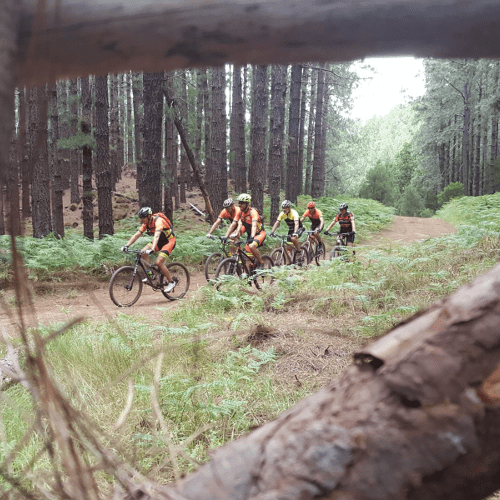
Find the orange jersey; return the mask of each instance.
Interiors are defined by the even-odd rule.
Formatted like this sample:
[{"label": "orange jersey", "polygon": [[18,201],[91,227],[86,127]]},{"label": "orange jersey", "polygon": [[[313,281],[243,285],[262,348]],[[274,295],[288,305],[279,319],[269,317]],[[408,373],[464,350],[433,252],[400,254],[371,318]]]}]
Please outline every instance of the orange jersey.
[{"label": "orange jersey", "polygon": [[158,214],[153,214],[151,218],[148,222],[141,225],[139,229],[141,233],[147,232],[148,235],[154,235],[155,231],[159,229],[162,233],[162,236],[169,238],[172,234],[172,225],[170,221],[166,216],[162,216]]},{"label": "orange jersey", "polygon": [[307,209],[304,213],[302,217],[303,218],[308,217],[312,220],[316,220],[321,218],[323,216],[322,212],[318,209],[316,209],[314,210],[314,214],[312,214],[310,209]]},{"label": "orange jersey", "polygon": [[336,216],[334,222],[339,222],[341,228],[348,228],[352,226],[352,222],[355,218],[353,213],[351,212],[346,212],[345,215],[341,215],[339,212]]},{"label": "orange jersey", "polygon": [[257,221],[257,226],[256,235],[262,230],[262,221],[259,213],[255,208],[248,207],[246,211],[244,212],[240,210],[240,211],[234,220],[239,223],[240,219],[248,235],[251,235],[252,223],[253,221]]},{"label": "orange jersey", "polygon": [[231,222],[235,220],[237,215],[240,211],[240,208],[238,207],[234,207],[234,211],[232,215],[231,215],[229,211],[225,208],[220,212],[219,217],[221,219],[229,219]]}]

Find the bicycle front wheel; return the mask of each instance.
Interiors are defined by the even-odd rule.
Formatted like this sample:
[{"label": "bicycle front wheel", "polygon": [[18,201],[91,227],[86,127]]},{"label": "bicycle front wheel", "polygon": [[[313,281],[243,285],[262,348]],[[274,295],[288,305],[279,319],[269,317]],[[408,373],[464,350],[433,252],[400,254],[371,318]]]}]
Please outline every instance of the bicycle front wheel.
[{"label": "bicycle front wheel", "polygon": [[276,266],[283,266],[285,263],[285,253],[284,255],[285,250],[282,248],[278,248],[274,250],[273,250],[270,257]]},{"label": "bicycle front wheel", "polygon": [[346,256],[346,250],[345,250],[340,247],[334,247],[331,252],[330,255],[330,260],[334,260],[340,258],[345,258]]},{"label": "bicycle front wheel", "polygon": [[307,255],[307,261],[308,265],[312,260],[313,258],[313,248],[310,242],[308,241],[301,245],[301,248],[305,250]]},{"label": "bicycle front wheel", "polygon": [[173,280],[176,283],[174,288],[168,292],[164,292],[164,288],[167,284],[167,281],[164,275],[160,272],[160,284],[162,293],[169,301],[177,300],[185,296],[190,286],[190,275],[188,269],[182,264],[178,262],[173,262],[166,265]]},{"label": "bicycle front wheel", "polygon": [[308,254],[306,250],[302,247],[301,247],[299,251],[295,251],[294,253],[293,260],[293,264],[294,264],[300,267],[306,266],[308,263]]},{"label": "bicycle front wheel", "polygon": [[257,289],[262,289],[262,287],[267,286],[271,284],[275,281],[275,278],[271,271],[274,265],[273,259],[267,255],[263,255],[261,256],[263,263],[258,270],[254,271],[256,275],[253,279],[253,282]]},{"label": "bicycle front wheel", "polygon": [[326,258],[326,250],[325,246],[323,242],[316,244],[316,249],[314,257],[317,265],[320,266],[320,262]]},{"label": "bicycle front wheel", "polygon": [[207,259],[205,265],[205,275],[207,282],[208,282],[214,279],[217,268],[219,264],[223,258],[223,253],[217,252],[210,255]]},{"label": "bicycle front wheel", "polygon": [[241,269],[237,262],[235,258],[230,257],[222,260],[217,268],[215,275],[215,281],[219,283],[217,283],[217,289],[219,290],[221,285],[224,283],[224,278],[227,276],[232,276],[239,277],[241,274]]},{"label": "bicycle front wheel", "polygon": [[136,303],[142,292],[143,284],[139,274],[137,272],[134,276],[135,267],[131,266],[123,266],[115,271],[110,280],[109,289],[110,297],[114,304],[120,307],[129,307]]}]

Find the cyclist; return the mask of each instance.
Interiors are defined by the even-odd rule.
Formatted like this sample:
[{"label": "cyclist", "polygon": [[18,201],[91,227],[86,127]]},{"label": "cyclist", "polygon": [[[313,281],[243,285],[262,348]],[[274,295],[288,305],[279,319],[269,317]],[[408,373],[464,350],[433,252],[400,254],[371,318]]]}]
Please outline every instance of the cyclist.
[{"label": "cyclist", "polygon": [[250,205],[252,196],[246,193],[241,193],[237,199],[240,211],[236,214],[234,219],[227,231],[225,237],[228,238],[233,232],[238,235],[246,232],[248,238],[246,244],[245,250],[252,253],[260,266],[263,262],[258,247],[262,246],[266,236],[261,217],[258,211]]},{"label": "cyclist", "polygon": [[315,238],[318,242],[318,243],[322,243],[322,241],[319,233],[323,230],[324,224],[324,218],[321,210],[317,209],[314,201],[309,201],[306,210],[300,220],[302,223],[306,217],[309,217],[311,221],[311,231],[316,231],[316,234],[311,234],[311,238],[314,242]]},{"label": "cyclist", "polygon": [[[146,256],[155,251],[159,252],[156,260],[156,264],[167,280],[167,282],[163,289],[164,292],[169,292],[173,290],[176,284],[173,280],[165,264],[166,258],[170,255],[176,244],[176,240],[171,222],[164,214],[160,212],[153,214],[151,207],[142,207],[137,214],[141,222],[141,225],[136,233],[132,236],[124,247],[122,247],[122,251],[126,252],[131,245],[141,236],[146,232],[150,236],[154,236],[152,243],[148,243],[142,250],[143,255],[142,258],[149,268],[149,258]],[[147,278],[143,278],[143,282],[148,282]]]},{"label": "cyclist", "polygon": [[339,206],[339,212],[334,219],[327,228],[324,234],[328,235],[331,228],[338,222],[340,226],[340,234],[347,234],[346,239],[348,246],[353,247],[354,240],[355,236],[355,218],[353,213],[347,211],[348,207],[348,203],[341,203]]},{"label": "cyclist", "polygon": [[[220,213],[217,219],[212,226],[207,234],[207,238],[211,238],[212,232],[221,224],[223,220],[229,220],[231,224],[237,215],[240,211],[240,207],[235,207],[234,202],[232,198],[227,198],[223,203],[223,209]],[[233,233],[229,236],[234,242],[239,239],[239,235],[244,233],[244,228],[242,225],[240,233]],[[235,251],[235,247],[232,245],[230,249],[232,253]]]},{"label": "cyclist", "polygon": [[[288,226],[288,241],[291,241],[298,252],[300,252],[299,237],[304,231],[302,224],[297,211],[291,208],[292,204],[290,200],[284,200],[282,203],[282,210],[272,228],[270,235],[274,236],[276,230],[280,224],[281,220],[284,220]],[[291,250],[286,246],[288,253]]]}]

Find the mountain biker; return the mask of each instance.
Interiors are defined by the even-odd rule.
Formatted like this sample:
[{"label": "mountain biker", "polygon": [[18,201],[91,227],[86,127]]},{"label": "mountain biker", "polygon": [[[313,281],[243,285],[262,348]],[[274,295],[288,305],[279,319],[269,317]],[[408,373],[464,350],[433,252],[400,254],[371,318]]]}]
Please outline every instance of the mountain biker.
[{"label": "mountain biker", "polygon": [[233,232],[238,235],[246,232],[248,238],[246,244],[245,250],[252,253],[257,260],[259,265],[262,265],[263,263],[258,247],[262,246],[266,236],[261,217],[258,211],[250,206],[252,196],[246,193],[241,193],[237,199],[240,208],[240,212],[236,214],[234,219],[227,231],[225,237],[228,238]]},{"label": "mountain biker", "polygon": [[354,240],[355,236],[355,218],[353,213],[347,211],[348,207],[348,203],[341,203],[339,206],[339,212],[334,219],[327,228],[328,229],[324,232],[327,236],[329,234],[329,230],[338,222],[340,226],[340,234],[347,234],[346,239],[348,246],[353,247]]},{"label": "mountain biker", "polygon": [[[235,206],[232,198],[227,198],[223,203],[223,209],[220,213],[217,219],[212,226],[207,234],[207,238],[211,238],[212,232],[221,224],[223,220],[229,220],[231,224],[237,215],[240,211],[240,208]],[[233,233],[229,236],[234,242],[238,240],[240,235],[244,233],[244,228],[242,225],[240,233]],[[231,245],[230,249],[232,253],[235,251],[235,247]]]},{"label": "mountain biker", "polygon": [[322,212],[316,208],[316,205],[314,201],[309,201],[306,210],[300,220],[302,223],[306,217],[309,217],[311,221],[311,231],[316,231],[315,234],[311,234],[311,238],[314,242],[315,238],[318,242],[318,243],[322,243],[322,241],[319,233],[323,230],[324,224],[324,218]]},{"label": "mountain biker", "polygon": [[[150,264],[148,255],[155,251],[159,252],[156,260],[156,264],[167,280],[167,282],[163,289],[164,293],[172,291],[176,284],[172,279],[168,269],[165,265],[166,258],[170,255],[176,244],[176,240],[171,222],[164,214],[160,212],[153,214],[151,207],[143,207],[136,213],[142,223],[138,230],[121,250],[126,252],[131,245],[141,236],[146,232],[150,236],[154,236],[152,243],[148,243],[142,250],[142,259],[146,264],[148,268]],[[148,282],[147,278],[143,278],[143,282]]]},{"label": "mountain biker", "polygon": [[[281,220],[284,220],[288,226],[288,241],[292,242],[296,250],[300,252],[299,237],[304,231],[302,223],[296,210],[291,208],[292,204],[290,200],[284,200],[282,203],[282,210],[272,228],[270,235],[274,237],[276,230],[280,224]],[[287,251],[290,252],[290,251],[287,244]]]}]

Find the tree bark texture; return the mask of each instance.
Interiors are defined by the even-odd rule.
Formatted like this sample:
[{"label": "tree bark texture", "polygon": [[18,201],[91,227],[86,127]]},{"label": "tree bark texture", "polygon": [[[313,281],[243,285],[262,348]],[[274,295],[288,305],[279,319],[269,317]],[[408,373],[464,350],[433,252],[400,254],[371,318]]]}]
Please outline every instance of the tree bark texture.
[{"label": "tree bark texture", "polygon": [[323,122],[324,81],[324,73],[320,68],[317,72],[317,83],[316,106],[315,122],[314,141],[314,156],[312,174],[311,193],[314,199],[324,195],[324,178],[322,178],[322,172],[324,172],[324,158],[322,158],[322,144]]},{"label": "tree bark texture", "polygon": [[311,87],[309,111],[309,115],[307,131],[307,139],[306,162],[306,170],[304,191],[306,195],[311,195],[311,177],[313,162],[313,153],[314,134],[315,112],[316,98],[317,76],[317,71],[311,70],[312,74],[311,79]]},{"label": "tree bark texture", "polygon": [[211,126],[211,163],[206,173],[207,187],[210,197],[211,204],[218,210],[222,208],[223,201],[227,198],[227,157],[226,134],[226,114],[225,110],[226,106],[225,91],[225,72],[224,68],[213,68],[211,72],[212,74],[212,104],[211,109],[212,113]]},{"label": "tree bark texture", "polygon": [[51,115],[51,166],[51,170],[52,206],[52,212],[53,230],[55,235],[61,237],[65,236],[63,205],[63,196],[64,192],[62,184],[60,155],[58,147],[59,133],[59,126],[58,91],[58,86],[53,84],[50,91]]},{"label": "tree bark texture", "polygon": [[102,239],[106,235],[110,235],[114,234],[112,199],[112,178],[110,168],[109,143],[109,126],[108,122],[109,118],[108,83],[107,76],[100,76],[95,79],[96,98],[95,96],[96,118],[96,176],[98,199],[99,239]]},{"label": "tree bark texture", "polygon": [[[80,201],[79,186],[79,152],[76,147],[72,147],[69,152],[70,166],[70,197],[71,203],[78,204]],[[75,138],[77,133],[78,119],[78,95],[77,80],[72,78],[69,82],[68,97],[70,124],[69,133],[71,138]]]},{"label": "tree bark texture", "polygon": [[[189,168],[188,159],[184,149],[181,149],[180,154],[180,163],[179,186],[180,203],[186,203],[187,178],[189,174],[188,170]],[[187,121],[188,117],[187,94],[187,71],[180,71],[178,74],[178,81],[181,87],[180,91],[181,99],[179,105],[181,109],[181,114]],[[189,136],[189,130],[187,122],[185,133]]]},{"label": "tree bark texture", "polygon": [[253,103],[252,107],[253,111],[251,121],[252,124],[251,161],[249,169],[249,186],[252,197],[252,206],[256,208],[262,216],[263,210],[263,201],[265,178],[266,146],[265,141],[266,132],[267,100],[266,81],[267,83],[267,66],[255,66],[253,69]]},{"label": "tree bark texture", "polygon": [[143,144],[142,173],[141,180],[143,197],[139,199],[140,206],[150,206],[155,213],[162,209],[162,196],[161,167],[162,145],[161,135],[162,131],[163,107],[163,73],[144,73],[144,89],[143,93],[144,105],[143,134]]},{"label": "tree bark texture", "polygon": [[173,0],[167,3],[154,0],[66,0],[62,2],[47,2],[43,29],[38,30],[36,43],[45,48],[44,52],[35,54],[29,50],[34,38],[33,22],[38,0],[23,0],[18,40],[19,51],[17,74],[20,83],[33,84],[63,77],[75,77],[90,73],[101,74],[133,70],[160,71],[184,67],[221,65],[225,62],[261,64],[326,60],[347,61],[374,55],[406,55],[440,57],[500,57],[500,3],[490,0],[462,3],[452,0],[391,0],[312,3],[308,0],[265,1],[261,0],[213,0],[206,2],[195,0]]},{"label": "tree bark texture", "polygon": [[141,184],[142,168],[142,150],[143,146],[142,127],[143,127],[142,123],[144,114],[143,111],[143,73],[132,74],[133,109],[134,119],[134,140],[135,158],[137,174],[136,185],[139,191],[139,199],[141,198],[141,194],[140,190],[142,186]]},{"label": "tree bark texture", "polygon": [[33,170],[33,180],[31,190],[32,204],[33,237],[40,238],[46,236],[51,232],[52,228],[51,224],[50,191],[50,172],[48,154],[47,132],[48,128],[47,117],[48,100],[46,88],[43,86],[30,89],[30,110],[31,146],[32,148],[30,156],[32,160]]},{"label": "tree bark texture", "polygon": [[[336,381],[250,434],[216,451],[211,461],[189,476],[177,486],[175,493],[184,499],[281,500],[344,499],[382,500],[393,499],[430,500],[446,498],[473,500],[483,498],[500,488],[500,432],[500,328],[500,264],[448,298],[439,301],[426,311],[419,313],[355,355],[356,362]],[[180,498],[169,494],[162,498]]]},{"label": "tree bark texture", "polygon": [[298,151],[298,195],[304,193],[303,189],[304,179],[304,149],[306,113],[307,87],[309,69],[303,66],[302,69],[302,79],[301,88],[300,109],[299,130]]},{"label": "tree bark texture", "polygon": [[83,226],[83,235],[89,239],[93,240],[93,221],[94,217],[93,212],[93,201],[92,178],[93,174],[91,136],[91,110],[92,104],[89,77],[85,77],[81,79],[82,99],[82,119],[81,128],[82,132],[88,136],[88,143],[82,149],[82,200],[83,208],[82,212]]},{"label": "tree bark texture", "polygon": [[293,65],[291,69],[290,100],[289,114],[288,147],[286,179],[286,198],[296,204],[299,191],[299,170],[298,158],[299,136],[300,102],[302,73],[302,65]]},{"label": "tree bark texture", "polygon": [[271,223],[276,220],[281,210],[280,201],[281,174],[283,169],[284,159],[283,143],[284,135],[285,104],[286,98],[286,87],[287,65],[275,65],[273,69],[271,82],[272,90],[270,140],[269,166],[268,171],[269,194],[271,199],[270,220]]}]

